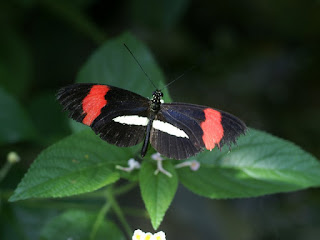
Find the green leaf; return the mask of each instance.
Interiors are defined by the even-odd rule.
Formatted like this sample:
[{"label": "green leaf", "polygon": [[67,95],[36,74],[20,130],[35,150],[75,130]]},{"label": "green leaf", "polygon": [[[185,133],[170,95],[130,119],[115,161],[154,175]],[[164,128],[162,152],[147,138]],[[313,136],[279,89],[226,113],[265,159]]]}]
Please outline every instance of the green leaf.
[{"label": "green leaf", "polygon": [[[146,97],[151,97],[155,88],[149,81],[133,58],[124,46],[124,42],[128,46],[150,77],[157,88],[164,86],[164,77],[159,67],[155,61],[148,48],[140,41],[135,38],[129,33],[125,33],[116,38],[108,41],[98,49],[95,52],[89,59],[81,69],[77,77],[76,82],[91,83],[97,83],[110,85],[126,89],[137,93]],[[73,130],[76,131],[82,130],[85,126],[73,121],[71,125]],[[167,89],[163,89],[165,102],[171,101]]]},{"label": "green leaf", "polygon": [[292,191],[320,185],[320,163],[311,155],[292,143],[263,132],[251,128],[247,135],[240,138],[238,142],[238,146],[233,147],[231,153],[225,146],[222,151],[214,150],[211,152],[207,151],[201,154],[197,159],[202,164],[198,171],[194,172],[189,169],[178,169],[179,178],[182,184],[195,193],[204,196],[211,198],[234,198],[258,196],[267,194]]},{"label": "green leaf", "polygon": [[[74,240],[89,240],[92,229],[97,216],[97,214],[92,213],[79,210],[70,210],[52,219],[42,230],[40,239],[45,240],[71,239]],[[113,240],[125,240],[124,236],[115,224],[104,219],[99,227],[96,235],[95,240],[106,240],[104,239]]]},{"label": "green leaf", "polygon": [[42,152],[33,163],[13,194],[9,201],[14,201],[34,197],[59,197],[68,196],[93,191],[116,181],[119,179],[119,173],[115,171],[115,165],[120,164],[124,165],[131,156],[135,148],[121,148],[108,144],[103,141],[90,130],[77,133],[72,135],[53,145]]},{"label": "green leaf", "polygon": [[161,173],[154,175],[156,168],[154,163],[149,161],[144,161],[142,164],[139,177],[140,179],[140,188],[143,200],[145,204],[147,210],[150,216],[152,225],[154,229],[158,228],[164,216],[164,215],[172,201],[176,192],[178,184],[178,178],[174,168],[170,161],[164,161],[164,168],[172,174],[171,178]]},{"label": "green leaf", "polygon": [[19,141],[28,140],[33,138],[35,134],[34,133],[35,130],[31,121],[29,117],[20,104],[10,95],[0,88],[0,126],[1,124],[0,133],[0,144],[7,143],[14,143]]}]

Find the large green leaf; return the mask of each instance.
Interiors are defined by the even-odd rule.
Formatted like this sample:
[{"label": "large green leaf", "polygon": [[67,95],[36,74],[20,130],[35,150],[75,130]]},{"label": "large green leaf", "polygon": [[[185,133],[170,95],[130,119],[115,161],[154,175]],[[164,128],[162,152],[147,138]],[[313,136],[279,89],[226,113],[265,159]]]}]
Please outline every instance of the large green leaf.
[{"label": "large green leaf", "polygon": [[0,144],[7,143],[13,143],[19,141],[32,139],[35,135],[35,130],[33,125],[28,115],[24,110],[20,104],[10,95],[6,92],[0,88],[0,126],[1,124],[0,133]]},{"label": "large green leaf", "polygon": [[178,173],[180,181],[189,189],[195,193],[204,196],[212,198],[233,198],[257,196],[274,193],[292,191],[309,187],[320,185],[320,163],[311,155],[292,143],[257,130],[251,129],[247,135],[240,138],[236,146],[230,152],[226,146],[221,152],[215,149],[211,152],[207,151],[198,156],[197,160],[201,162],[201,166],[199,170],[195,172],[188,169],[179,169]]},{"label": "large green leaf", "polygon": [[[79,210],[70,210],[52,219],[42,230],[40,239],[45,240],[71,239],[74,240],[87,240],[91,239],[90,235],[97,216],[97,214],[92,213]],[[94,240],[106,240],[104,239],[113,240],[125,240],[124,236],[115,224],[109,221],[105,220],[100,224],[95,237]]]},{"label": "large green leaf", "polygon": [[55,144],[42,152],[33,163],[13,194],[9,201],[14,201],[34,197],[60,197],[73,195],[93,191],[116,181],[119,179],[119,173],[115,171],[115,164],[120,164],[124,165],[132,155],[133,148],[120,148],[110,145],[103,141],[90,130],[74,134]]},{"label": "large green leaf", "polygon": [[156,169],[155,164],[149,161],[144,161],[141,167],[139,178],[140,178],[140,187],[143,200],[145,204],[147,210],[150,216],[152,225],[154,229],[158,228],[165,214],[173,199],[177,189],[178,183],[178,178],[172,163],[168,161],[164,162],[164,168],[172,174],[172,177],[168,177],[168,176],[162,173],[155,175],[154,173]]},{"label": "large green leaf", "polygon": [[[143,72],[130,54],[124,46],[124,42],[128,46],[150,77],[157,88],[164,86],[164,77],[159,67],[155,61],[149,50],[142,42],[138,40],[129,33],[125,33],[116,38],[108,41],[98,49],[92,55],[81,69],[77,77],[76,82],[91,83],[98,83],[110,85],[126,89],[137,93],[145,97],[151,97],[152,93],[155,89],[146,77]],[[72,121],[72,127],[75,131],[82,130],[85,126],[79,123]],[[163,89],[165,102],[171,101],[167,89]]]}]

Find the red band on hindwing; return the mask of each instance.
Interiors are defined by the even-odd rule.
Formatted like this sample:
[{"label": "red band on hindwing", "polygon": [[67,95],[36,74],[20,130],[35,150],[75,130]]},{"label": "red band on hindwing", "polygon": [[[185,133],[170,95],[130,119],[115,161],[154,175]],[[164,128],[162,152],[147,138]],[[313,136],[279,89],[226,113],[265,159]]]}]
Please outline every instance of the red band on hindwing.
[{"label": "red band on hindwing", "polygon": [[203,131],[203,134],[202,139],[205,145],[206,149],[211,150],[215,147],[216,143],[219,147],[220,142],[223,137],[224,133],[223,127],[221,123],[221,118],[222,120],[221,113],[218,111],[210,108],[204,109],[205,119],[201,124],[201,127]]},{"label": "red band on hindwing", "polygon": [[101,114],[101,110],[107,103],[107,99],[106,101],[105,96],[110,89],[108,86],[102,85],[93,85],[88,95],[83,99],[82,103],[82,107],[83,111],[86,115],[82,122],[87,125],[90,126],[95,119]]}]

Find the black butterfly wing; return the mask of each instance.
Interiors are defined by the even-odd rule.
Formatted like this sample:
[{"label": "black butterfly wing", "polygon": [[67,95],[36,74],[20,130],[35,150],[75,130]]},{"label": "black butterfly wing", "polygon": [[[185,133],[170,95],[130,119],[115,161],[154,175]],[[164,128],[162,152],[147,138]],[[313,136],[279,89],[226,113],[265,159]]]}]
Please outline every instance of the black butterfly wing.
[{"label": "black butterfly wing", "polygon": [[230,144],[236,141],[238,136],[245,133],[246,127],[242,121],[231,114],[207,107],[203,106],[181,103],[170,103],[166,104],[162,104],[160,109],[153,123],[153,127],[151,131],[150,141],[152,146],[160,153],[168,158],[179,159],[185,159],[195,155],[205,149],[211,150],[216,146],[221,147],[225,144]]},{"label": "black butterfly wing", "polygon": [[63,105],[64,109],[69,112],[69,116],[75,120],[91,127],[97,135],[99,135],[103,140],[121,147],[126,147],[135,145],[142,141],[144,138],[147,121],[149,103],[148,99],[137,94],[123,89],[107,85],[95,84],[74,84],[60,89],[57,94],[57,98],[61,105]]}]

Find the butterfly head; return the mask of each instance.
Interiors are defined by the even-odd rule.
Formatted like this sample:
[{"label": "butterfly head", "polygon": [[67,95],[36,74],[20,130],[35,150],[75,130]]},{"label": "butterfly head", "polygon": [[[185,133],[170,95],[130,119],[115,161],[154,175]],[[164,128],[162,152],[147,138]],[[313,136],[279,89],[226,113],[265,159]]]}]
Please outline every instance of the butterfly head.
[{"label": "butterfly head", "polygon": [[157,90],[154,91],[152,95],[153,96],[152,99],[156,101],[160,102],[161,98],[162,100],[163,95],[162,91],[157,89]]},{"label": "butterfly head", "polygon": [[152,95],[152,101],[151,99],[152,104],[151,107],[154,111],[158,111],[160,108],[161,103],[163,95],[162,91],[157,89],[157,90],[154,91]]}]

